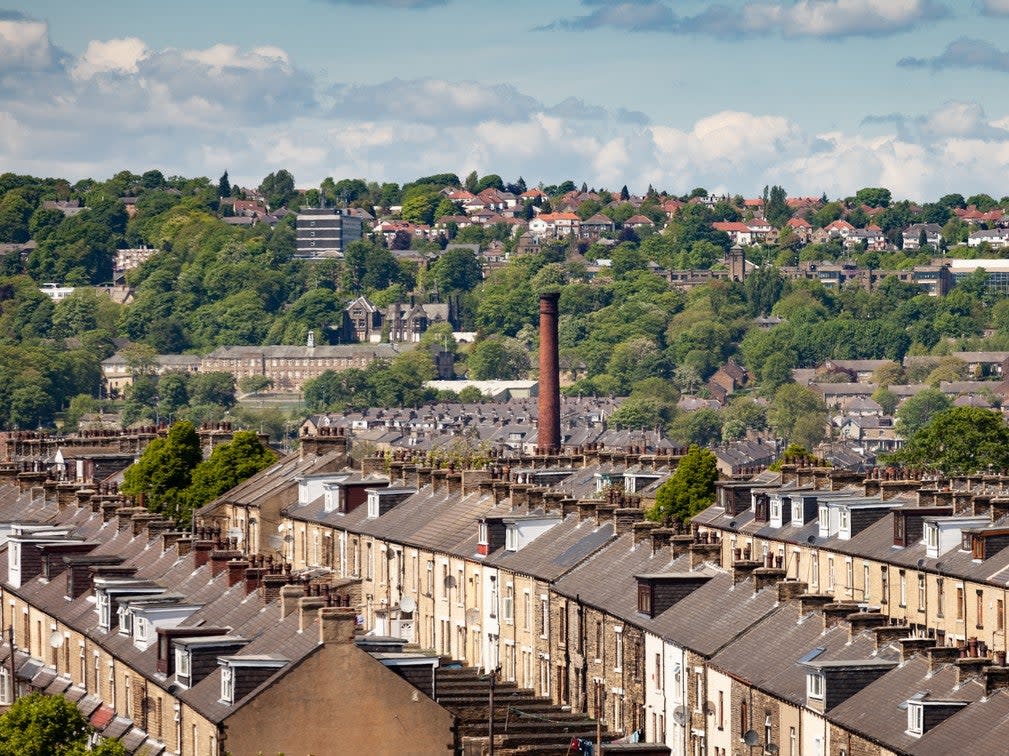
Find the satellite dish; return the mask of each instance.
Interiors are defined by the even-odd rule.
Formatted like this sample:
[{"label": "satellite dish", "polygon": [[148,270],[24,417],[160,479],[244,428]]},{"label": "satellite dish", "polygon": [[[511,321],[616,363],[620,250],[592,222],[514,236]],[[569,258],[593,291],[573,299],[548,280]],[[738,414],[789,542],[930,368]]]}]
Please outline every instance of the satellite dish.
[{"label": "satellite dish", "polygon": [[815,538],[817,538],[813,535],[809,535],[806,540],[807,544],[812,544],[815,542]]},{"label": "satellite dish", "polygon": [[729,527],[731,528],[735,528],[737,524],[738,523],[734,520],[729,523]]},{"label": "satellite dish", "polygon": [[751,729],[746,731],[743,735],[742,738],[744,742],[747,746],[755,746],[759,741],[759,737],[757,732]]},{"label": "satellite dish", "polygon": [[282,549],[284,544],[284,541],[282,537],[278,535],[272,535],[268,538],[268,542],[271,548],[278,551]]},{"label": "satellite dish", "polygon": [[919,558],[916,563],[916,565],[919,569],[924,566],[926,560],[923,558]]},{"label": "satellite dish", "polygon": [[480,623],[480,614],[479,610],[475,608],[471,608],[466,611],[465,619],[468,625],[475,625]]},{"label": "satellite dish", "polygon": [[936,571],[941,571],[944,567],[944,563],[942,562],[937,562],[935,566]]},{"label": "satellite dish", "polygon": [[53,630],[49,637],[49,643],[50,647],[56,649],[60,648],[63,644],[65,639],[62,633],[59,632],[59,631]]},{"label": "satellite dish", "polygon": [[714,715],[716,709],[715,704],[711,701],[707,701],[704,706],[704,711],[706,715]]},{"label": "satellite dish", "polygon": [[685,726],[688,720],[686,707],[681,705],[673,709],[672,718],[674,723],[680,726]]},{"label": "satellite dish", "polygon": [[767,743],[764,750],[771,754],[776,754],[780,751],[778,744],[774,743]]},{"label": "satellite dish", "polygon": [[457,586],[455,577],[451,575],[447,575],[444,580],[445,588],[448,589],[455,589]]},{"label": "satellite dish", "polygon": [[403,612],[412,613],[416,608],[416,603],[414,599],[408,596],[401,597],[399,604],[400,610]]}]

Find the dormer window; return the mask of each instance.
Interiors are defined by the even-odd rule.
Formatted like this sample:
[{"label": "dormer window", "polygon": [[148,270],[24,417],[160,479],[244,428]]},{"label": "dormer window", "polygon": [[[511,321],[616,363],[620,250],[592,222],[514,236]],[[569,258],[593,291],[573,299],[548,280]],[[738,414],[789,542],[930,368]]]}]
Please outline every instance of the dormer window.
[{"label": "dormer window", "polygon": [[111,627],[111,600],[108,594],[103,591],[96,594],[96,604],[98,615],[99,625],[103,630],[108,631]]},{"label": "dormer window", "polygon": [[935,549],[936,551],[939,547],[939,529],[937,525],[930,523],[925,523],[924,530],[926,546],[930,549]]},{"label": "dormer window", "polygon": [[130,635],[132,632],[132,613],[127,606],[119,606],[117,612],[119,619],[119,633],[125,635]]},{"label": "dormer window", "polygon": [[374,519],[380,516],[379,496],[377,492],[372,491],[368,493],[367,507],[368,505],[368,519]]},{"label": "dormer window", "polygon": [[824,678],[822,674],[818,672],[811,672],[807,674],[807,694],[808,698],[818,700],[823,700],[824,694]]},{"label": "dormer window", "polygon": [[509,551],[517,551],[519,547],[518,528],[515,524],[510,524],[506,529],[505,549]]},{"label": "dormer window", "polygon": [[972,559],[977,560],[985,560],[985,542],[983,537],[971,538],[971,543]]},{"label": "dormer window", "polygon": [[221,667],[221,694],[220,699],[223,703],[230,704],[234,703],[234,671],[228,664]]},{"label": "dormer window", "polygon": [[924,719],[923,714],[924,708],[920,701],[909,701],[907,705],[907,716],[908,720],[907,729],[908,733],[912,735],[919,736],[923,734],[923,729]]},{"label": "dormer window", "polygon": [[818,525],[821,532],[821,538],[827,533],[829,533],[829,508],[825,506],[821,506],[818,511]]},{"label": "dormer window", "polygon": [[839,515],[839,532],[847,535],[850,531],[850,511],[845,508],[840,508],[838,513]]},{"label": "dormer window", "polygon": [[188,686],[190,682],[190,654],[187,649],[177,648],[175,651],[175,663],[176,677],[178,682],[183,685]]},{"label": "dormer window", "polygon": [[638,588],[638,612],[649,617],[653,617],[652,608],[652,586],[646,583],[639,583]]}]

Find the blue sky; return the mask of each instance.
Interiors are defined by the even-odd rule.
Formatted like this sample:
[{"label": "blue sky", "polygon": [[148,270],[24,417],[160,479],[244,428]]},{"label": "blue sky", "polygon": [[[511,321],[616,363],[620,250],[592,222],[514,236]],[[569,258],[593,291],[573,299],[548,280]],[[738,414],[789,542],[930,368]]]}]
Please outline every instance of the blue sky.
[{"label": "blue sky", "polygon": [[1009,81],[1009,0],[724,0],[708,3],[679,0],[511,0],[298,0],[240,3],[35,0],[0,11],[0,169],[48,175],[105,176],[123,168],[217,177],[226,167],[238,182],[255,183],[269,171],[286,166],[305,187],[327,176],[403,181],[426,173],[474,170],[553,183],[568,178],[610,188],[655,186],[682,193],[698,185],[755,196],[766,183],[782,183],[791,194],[847,195],[864,185],[889,185],[898,195],[924,199],[947,192],[1009,194],[1009,106],[1001,95]]}]

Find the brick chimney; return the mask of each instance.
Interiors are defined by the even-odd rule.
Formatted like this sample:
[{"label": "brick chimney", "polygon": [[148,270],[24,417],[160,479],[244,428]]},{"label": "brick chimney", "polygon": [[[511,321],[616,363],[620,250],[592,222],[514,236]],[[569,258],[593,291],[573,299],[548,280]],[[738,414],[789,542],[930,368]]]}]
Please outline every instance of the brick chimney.
[{"label": "brick chimney", "polygon": [[954,662],[957,668],[957,680],[958,684],[962,684],[971,678],[980,676],[985,673],[986,668],[993,664],[993,660],[985,657],[969,657],[957,659]]},{"label": "brick chimney", "polygon": [[903,625],[887,625],[874,628],[875,638],[875,642],[874,649],[878,650],[894,641],[899,641],[907,637],[911,631],[910,627]]},{"label": "brick chimney", "polygon": [[231,588],[244,580],[246,571],[251,566],[248,561],[233,559],[226,563],[228,578],[228,584]]},{"label": "brick chimney", "polygon": [[822,606],[822,610],[825,630],[836,625],[843,621],[851,614],[857,610],[857,605],[853,603],[842,602],[840,603],[828,603]]},{"label": "brick chimney", "polygon": [[934,639],[930,638],[904,637],[897,640],[900,648],[900,657],[902,662],[907,661],[915,655],[923,652],[933,647]]},{"label": "brick chimney", "polygon": [[634,522],[631,527],[631,531],[633,535],[633,543],[635,546],[639,544],[652,541],[651,537],[654,531],[658,527],[658,523],[641,521],[642,522]]},{"label": "brick chimney", "polygon": [[229,561],[240,558],[242,553],[235,550],[212,550],[209,555],[209,559],[211,570],[211,574],[215,577],[226,571],[227,567]]},{"label": "brick chimney", "polygon": [[259,589],[263,578],[266,573],[266,568],[262,567],[250,567],[245,570],[244,576],[246,595],[251,594]]},{"label": "brick chimney", "polygon": [[213,542],[209,541],[195,541],[192,546],[192,551],[194,558],[194,566],[197,568],[204,566],[209,561],[210,553],[213,548]]},{"label": "brick chimney", "polygon": [[613,521],[615,533],[619,535],[631,532],[634,525],[643,522],[644,518],[644,510],[637,508],[616,508],[613,512]]},{"label": "brick chimney", "polygon": [[303,596],[298,600],[299,622],[299,632],[304,632],[307,627],[317,618],[317,610],[324,608],[326,605],[326,599],[320,596]]},{"label": "brick chimney", "polygon": [[985,695],[987,696],[996,690],[1009,688],[1009,667],[1001,666],[990,666],[984,669],[985,682]]},{"label": "brick chimney", "polygon": [[804,615],[819,610],[825,606],[833,603],[833,596],[826,594],[817,594],[803,593],[798,596],[800,609],[800,613]]},{"label": "brick chimney", "polygon": [[305,591],[303,585],[287,584],[280,588],[279,594],[281,607],[281,619],[293,613],[298,606],[298,601],[304,597]]},{"label": "brick chimney", "polygon": [[353,608],[345,607],[324,607],[319,610],[319,641],[323,644],[336,643],[340,644],[353,643],[357,628],[356,621],[356,612]]},{"label": "brick chimney", "polygon": [[560,424],[559,358],[558,345],[558,311],[559,291],[540,294],[540,309],[539,388],[537,429],[537,444],[541,452],[556,451],[561,447]]},{"label": "brick chimney", "polygon": [[929,671],[930,674],[935,672],[944,665],[952,663],[960,658],[960,650],[952,646],[934,646],[925,650],[928,659]]},{"label": "brick chimney", "polygon": [[805,593],[808,587],[806,582],[784,579],[778,581],[777,585],[778,591],[778,599],[779,603],[785,603],[798,598]]},{"label": "brick chimney", "polygon": [[757,592],[769,586],[776,585],[785,579],[787,573],[784,569],[769,567],[757,567],[752,573],[754,587],[754,591]]},{"label": "brick chimney", "polygon": [[849,640],[853,640],[865,629],[870,629],[877,628],[888,623],[888,617],[879,612],[863,612],[857,611],[847,615],[846,619],[849,624]]},{"label": "brick chimney", "polygon": [[262,596],[264,606],[269,604],[281,598],[281,592],[284,586],[288,584],[289,580],[288,576],[281,574],[264,574],[260,582],[262,589]]},{"label": "brick chimney", "polygon": [[761,561],[751,560],[735,560],[732,565],[732,575],[734,584],[737,584],[750,577],[754,571],[762,565]]}]

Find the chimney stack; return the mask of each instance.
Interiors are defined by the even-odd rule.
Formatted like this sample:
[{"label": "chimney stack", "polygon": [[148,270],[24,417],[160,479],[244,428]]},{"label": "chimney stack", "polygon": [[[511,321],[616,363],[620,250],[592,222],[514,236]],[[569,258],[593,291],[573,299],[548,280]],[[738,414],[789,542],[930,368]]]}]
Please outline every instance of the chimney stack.
[{"label": "chimney stack", "polygon": [[539,366],[538,430],[537,443],[541,453],[560,450],[560,402],[559,379],[558,324],[558,311],[559,291],[540,294],[540,343]]}]

